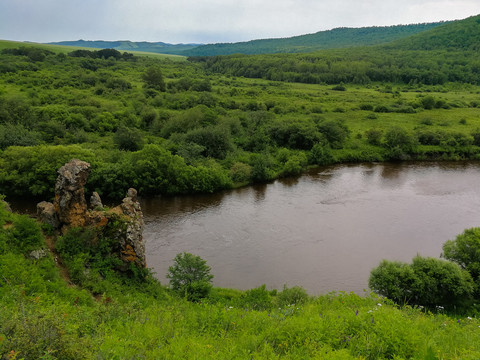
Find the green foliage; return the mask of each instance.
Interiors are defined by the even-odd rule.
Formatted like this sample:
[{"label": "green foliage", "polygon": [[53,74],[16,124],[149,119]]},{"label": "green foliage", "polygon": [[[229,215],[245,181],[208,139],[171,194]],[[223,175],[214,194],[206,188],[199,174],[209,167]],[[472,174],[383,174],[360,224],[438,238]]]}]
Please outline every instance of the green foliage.
[{"label": "green foliage", "polygon": [[139,130],[134,128],[132,129],[124,127],[120,127],[115,133],[113,139],[116,145],[120,150],[133,151],[137,151],[141,149],[143,145],[143,138],[142,134]]},{"label": "green foliage", "polygon": [[343,122],[331,121],[326,121],[321,123],[318,127],[320,132],[324,135],[326,139],[332,148],[338,149],[342,147],[344,143],[347,139],[350,133],[349,129]]},{"label": "green foliage", "polygon": [[145,82],[145,86],[159,91],[164,91],[166,90],[166,86],[163,78],[163,74],[161,68],[157,66],[151,66],[147,68],[145,72],[142,76],[143,81]]},{"label": "green foliage", "polygon": [[[115,50],[90,51],[80,50],[67,57],[45,53],[44,61],[32,61],[26,55],[2,54],[0,85],[4,90],[0,97],[0,184],[0,191],[13,195],[52,197],[57,168],[72,158],[80,158],[93,164],[87,188],[108,197],[122,197],[129,187],[136,186],[142,195],[177,194],[214,191],[231,187],[233,183],[265,182],[280,177],[300,174],[308,165],[323,165],[337,162],[415,159],[473,159],[478,157],[476,134],[478,119],[477,95],[478,69],[476,55],[467,51],[431,52],[357,48],[317,53],[227,57],[202,59],[198,62],[168,61],[158,57],[130,57]],[[332,91],[332,87],[342,83],[349,91]],[[31,44],[31,48],[61,49],[45,45]],[[427,111],[421,103],[430,99],[432,109]],[[4,48],[18,48],[21,44],[5,43]],[[407,133],[410,140],[401,139],[401,133]],[[256,80],[228,75],[245,75]],[[119,42],[118,46],[129,46],[124,42]]]},{"label": "green foliage", "polygon": [[320,143],[316,144],[315,144],[311,151],[309,155],[309,163],[317,165],[326,165],[330,164],[334,162],[334,160],[333,156],[329,147],[324,145]]},{"label": "green foliage", "polygon": [[444,243],[442,256],[446,259],[455,262],[463,269],[467,270],[471,275],[476,283],[480,277],[480,228],[471,228],[465,230],[462,234],[458,235],[455,240],[449,240]]},{"label": "green foliage", "polygon": [[238,162],[234,164],[230,170],[230,176],[235,183],[244,183],[249,181],[251,177],[252,168],[250,165],[240,162]]},{"label": "green foliage", "polygon": [[305,289],[301,288],[303,287],[296,286],[289,288],[285,285],[283,289],[277,296],[277,301],[279,305],[284,307],[287,306],[299,305],[303,305],[310,299]]},{"label": "green foliage", "polygon": [[471,305],[473,290],[473,282],[469,273],[463,270],[457,265],[451,262],[433,258],[425,258],[418,256],[413,259],[412,264],[407,264],[383,260],[379,266],[371,271],[369,285],[375,292],[392,300],[401,305],[407,304],[424,306],[433,309],[440,307],[452,310],[466,309]]},{"label": "green foliage", "polygon": [[[246,42],[213,44],[205,45],[192,48],[181,53],[190,56],[208,56],[238,54],[261,54],[284,53],[307,53],[323,49],[340,48],[387,43],[393,40],[400,39],[438,26],[444,23],[421,24],[403,25],[383,27],[341,28],[304,35],[287,38],[254,40]],[[196,61],[202,61],[204,58],[197,58]],[[306,67],[307,71],[315,67]]]},{"label": "green foliage", "polygon": [[0,192],[12,195],[24,195],[31,194],[45,197],[52,196],[54,191],[54,186],[57,175],[57,170],[67,162],[74,158],[85,160],[95,164],[94,156],[92,152],[75,145],[67,146],[49,146],[44,145],[32,147],[9,147],[0,155]]},{"label": "green foliage", "polygon": [[[265,283],[257,288],[247,290],[242,298],[242,305],[255,310],[270,310],[274,305],[273,301],[272,292],[267,290]],[[273,291],[273,294],[275,294],[275,291]]]},{"label": "green foliage", "polygon": [[207,264],[201,257],[185,252],[177,254],[173,261],[174,261],[174,265],[170,266],[167,274],[167,278],[170,279],[170,285],[172,289],[182,296],[191,301],[199,301],[204,298],[207,297],[211,290],[211,281],[214,277],[210,273],[211,268]]},{"label": "green foliage", "polygon": [[16,215],[11,225],[6,228],[6,243],[7,247],[11,249],[11,251],[26,254],[43,246],[43,236],[39,225],[32,219],[27,216]]},{"label": "green foliage", "polygon": [[380,129],[370,129],[365,132],[365,135],[368,143],[372,145],[381,145],[381,140],[383,135],[383,131]]}]

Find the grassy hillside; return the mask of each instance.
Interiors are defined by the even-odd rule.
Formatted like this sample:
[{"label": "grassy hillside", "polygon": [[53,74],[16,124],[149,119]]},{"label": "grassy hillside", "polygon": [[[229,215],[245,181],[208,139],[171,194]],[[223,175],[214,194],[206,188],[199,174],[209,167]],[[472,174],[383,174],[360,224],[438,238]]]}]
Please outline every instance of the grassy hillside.
[{"label": "grassy hillside", "polygon": [[121,41],[91,41],[79,40],[77,41],[66,41],[50,43],[56,45],[81,47],[101,49],[112,48],[117,50],[133,52],[131,51],[140,52],[159,53],[166,54],[183,55],[184,52],[196,47],[200,46],[200,44],[171,44],[160,42],[143,42]]},{"label": "grassy hillside", "polygon": [[[301,288],[285,288],[280,291],[268,290],[262,287],[245,291],[216,288],[200,302],[189,302],[148,275],[145,279],[127,277],[106,269],[83,268],[83,262],[76,262],[75,273],[68,273],[60,267],[61,257],[54,261],[55,241],[46,246],[39,225],[27,217],[5,212],[4,203],[0,203],[0,358],[5,359],[161,359],[392,359],[474,359],[480,358],[480,322],[473,313],[460,316],[439,310],[434,314],[417,307],[397,307],[387,300],[368,294],[364,297],[353,294],[335,293],[314,297],[307,296]],[[95,277],[95,281],[85,285],[68,276]],[[31,251],[44,249],[44,256],[33,257]]]},{"label": "grassy hillside", "polygon": [[[349,52],[350,58],[339,50],[330,51],[317,60],[314,55],[301,55],[304,63],[293,61],[297,55],[273,55],[214,58],[211,63],[176,62],[166,58],[127,56],[115,51],[99,50],[100,58],[89,51],[75,51],[72,56],[47,50],[3,49],[0,65],[0,192],[10,196],[52,196],[56,169],[73,157],[91,162],[95,174],[87,185],[88,191],[98,191],[103,197],[121,197],[132,185],[143,195],[175,194],[208,192],[300,174],[311,166],[354,161],[379,161],[409,159],[476,159],[480,157],[480,111],[477,85],[467,83],[479,81],[473,77],[473,67],[457,66],[457,53],[427,52],[429,57],[424,59],[419,52],[380,53],[366,49]],[[261,76],[270,67],[269,76],[293,76],[284,80],[295,81],[297,76],[289,67],[299,67],[300,74],[314,79],[316,68],[334,84],[305,84],[235,77],[240,74]],[[402,133],[401,141],[395,138],[395,133]],[[363,54],[363,62],[354,58]]]},{"label": "grassy hillside", "polygon": [[394,40],[407,37],[434,28],[444,23],[427,23],[425,24],[399,25],[395,26],[383,27],[345,28],[341,28],[304,35],[287,38],[254,40],[246,42],[212,44],[200,46],[189,50],[183,51],[182,54],[189,56],[209,56],[239,54],[260,54],[283,53],[304,53],[327,49],[340,48],[346,48],[373,45],[387,43]]},{"label": "grassy hillside", "polygon": [[[12,49],[24,46],[37,48],[41,49],[45,49],[57,53],[62,53],[67,54],[73,51],[78,50],[98,50],[102,48],[97,48],[77,46],[47,44],[27,42],[20,42],[5,40],[0,40],[0,51],[4,49]],[[184,56],[167,54],[163,54],[155,52],[137,51],[128,51],[137,56],[147,56],[161,59],[162,58],[174,60],[179,61],[183,61],[186,59]]]}]

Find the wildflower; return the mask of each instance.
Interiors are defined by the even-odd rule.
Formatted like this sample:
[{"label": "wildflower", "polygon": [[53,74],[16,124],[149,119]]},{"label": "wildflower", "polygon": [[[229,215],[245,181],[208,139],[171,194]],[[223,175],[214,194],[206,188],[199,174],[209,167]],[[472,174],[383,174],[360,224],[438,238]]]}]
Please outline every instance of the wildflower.
[{"label": "wildflower", "polygon": [[356,317],[358,315],[359,311],[357,308],[356,313]]},{"label": "wildflower", "polygon": [[471,317],[467,317],[468,320],[472,320],[472,318]]},{"label": "wildflower", "polygon": [[380,303],[376,304],[381,307],[383,305]]},{"label": "wildflower", "polygon": [[458,318],[457,323],[460,323],[460,319],[459,320]]},{"label": "wildflower", "polygon": [[374,317],[372,317],[372,325],[374,322]]}]

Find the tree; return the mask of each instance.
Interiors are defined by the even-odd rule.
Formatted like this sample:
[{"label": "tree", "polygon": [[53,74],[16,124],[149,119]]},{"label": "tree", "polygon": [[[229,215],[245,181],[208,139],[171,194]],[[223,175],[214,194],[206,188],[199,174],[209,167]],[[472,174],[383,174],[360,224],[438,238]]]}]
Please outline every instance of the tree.
[{"label": "tree", "polygon": [[455,240],[449,240],[444,243],[442,257],[458,264],[463,269],[467,270],[476,282],[480,276],[480,228],[470,228],[472,229],[467,229],[461,234],[457,236]]},{"label": "tree", "polygon": [[201,257],[185,252],[177,254],[174,260],[174,265],[170,266],[166,276],[170,279],[170,285],[173,290],[184,296],[191,301],[198,301],[208,295],[212,287],[211,282],[213,275],[209,274],[211,269]]},{"label": "tree", "polygon": [[166,91],[166,86],[164,81],[162,72],[159,66],[152,66],[148,68],[142,76],[143,81],[144,80],[146,88],[152,88],[156,90],[162,91]]},{"label": "tree", "polygon": [[122,150],[131,151],[136,151],[141,149],[143,145],[143,138],[141,132],[137,129],[133,128],[121,127],[115,132],[113,139],[117,147]]}]

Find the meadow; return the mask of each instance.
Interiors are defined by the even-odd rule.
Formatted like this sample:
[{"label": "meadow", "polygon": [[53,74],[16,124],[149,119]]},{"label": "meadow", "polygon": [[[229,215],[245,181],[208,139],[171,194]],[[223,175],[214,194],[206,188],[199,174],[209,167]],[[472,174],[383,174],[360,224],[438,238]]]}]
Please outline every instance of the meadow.
[{"label": "meadow", "polygon": [[53,52],[57,47],[35,48],[11,48],[2,49],[0,105],[0,192],[12,196],[52,196],[55,170],[74,156],[91,161],[94,175],[87,185],[89,191],[97,191],[104,197],[121,198],[128,187],[133,186],[143,195],[163,195],[214,191],[299,174],[313,166],[346,162],[405,160],[477,159],[479,155],[480,133],[479,87],[473,84],[450,82],[438,85],[372,82],[365,84],[304,84],[239,77],[211,72],[201,62],[135,55],[106,50],[77,50],[66,54]]}]

